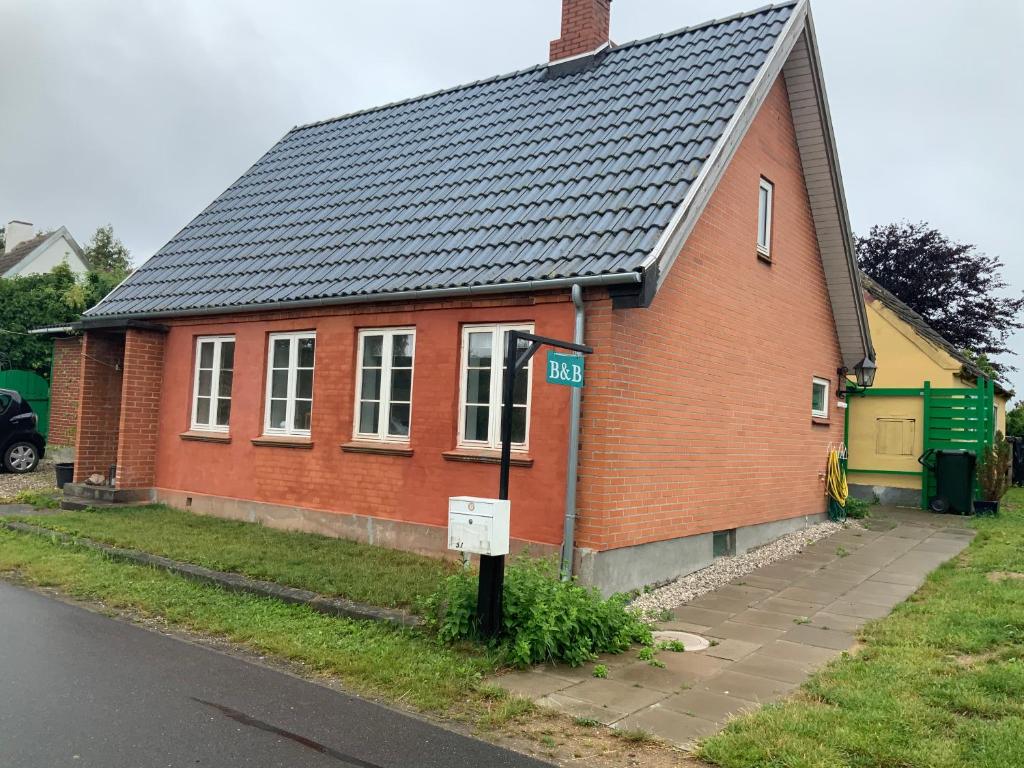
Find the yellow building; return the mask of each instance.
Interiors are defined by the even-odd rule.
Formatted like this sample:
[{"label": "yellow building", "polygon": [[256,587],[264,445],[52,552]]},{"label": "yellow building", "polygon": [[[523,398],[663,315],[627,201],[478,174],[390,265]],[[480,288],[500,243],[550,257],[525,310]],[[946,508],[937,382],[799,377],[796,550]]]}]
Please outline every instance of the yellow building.
[{"label": "yellow building", "polygon": [[870,329],[877,356],[878,369],[872,389],[848,395],[847,422],[848,472],[851,493],[857,497],[917,506],[926,503],[931,489],[922,490],[922,467],[917,458],[929,448],[967,448],[976,451],[982,443],[990,443],[995,430],[1005,431],[1006,409],[1011,393],[980,370],[965,355],[936,332],[916,312],[870,278],[861,277]]}]

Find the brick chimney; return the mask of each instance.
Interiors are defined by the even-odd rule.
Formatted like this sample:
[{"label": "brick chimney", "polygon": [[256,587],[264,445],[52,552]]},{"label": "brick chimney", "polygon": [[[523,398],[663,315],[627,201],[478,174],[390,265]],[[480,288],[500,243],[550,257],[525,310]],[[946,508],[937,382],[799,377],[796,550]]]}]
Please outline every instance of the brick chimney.
[{"label": "brick chimney", "polygon": [[561,37],[550,44],[550,61],[552,62],[590,52],[609,42],[610,34],[610,12],[611,0],[562,0]]}]

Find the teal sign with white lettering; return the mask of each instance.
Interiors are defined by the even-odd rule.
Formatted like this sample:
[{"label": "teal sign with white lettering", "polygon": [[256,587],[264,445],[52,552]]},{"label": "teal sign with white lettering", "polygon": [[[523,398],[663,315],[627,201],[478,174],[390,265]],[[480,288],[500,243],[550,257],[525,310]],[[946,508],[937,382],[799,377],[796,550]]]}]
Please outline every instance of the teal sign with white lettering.
[{"label": "teal sign with white lettering", "polygon": [[574,387],[582,387],[584,383],[584,358],[581,356],[559,353],[549,349],[547,356],[546,381],[550,383]]}]

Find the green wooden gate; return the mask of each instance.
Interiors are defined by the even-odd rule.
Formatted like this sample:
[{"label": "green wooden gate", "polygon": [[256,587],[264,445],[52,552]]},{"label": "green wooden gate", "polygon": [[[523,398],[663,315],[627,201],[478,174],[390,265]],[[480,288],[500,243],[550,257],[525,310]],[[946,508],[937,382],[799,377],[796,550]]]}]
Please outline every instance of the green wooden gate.
[{"label": "green wooden gate", "polygon": [[[975,389],[933,389],[926,381],[923,390],[923,450],[960,449],[970,450],[980,457],[983,450],[993,442],[995,429],[994,418],[994,383],[980,377]],[[921,503],[924,509],[935,492],[935,477],[933,472],[924,472]]]},{"label": "green wooden gate", "polygon": [[33,372],[22,370],[2,370],[0,374],[0,388],[16,390],[31,406],[38,418],[38,431],[44,435],[48,435],[50,408],[50,395],[49,384],[44,378]]},{"label": "green wooden gate", "polygon": [[[994,382],[980,377],[975,388],[933,388],[927,380],[921,388],[877,388],[858,390],[851,384],[846,413],[845,438],[849,442],[849,429],[850,411],[860,397],[910,397],[923,399],[923,453],[929,450],[967,449],[980,456],[983,449],[993,443],[995,428],[994,397]],[[850,473],[911,475],[921,477],[921,507],[927,510],[929,501],[935,495],[936,485],[934,473],[927,471],[910,471],[861,468],[850,469]]]}]

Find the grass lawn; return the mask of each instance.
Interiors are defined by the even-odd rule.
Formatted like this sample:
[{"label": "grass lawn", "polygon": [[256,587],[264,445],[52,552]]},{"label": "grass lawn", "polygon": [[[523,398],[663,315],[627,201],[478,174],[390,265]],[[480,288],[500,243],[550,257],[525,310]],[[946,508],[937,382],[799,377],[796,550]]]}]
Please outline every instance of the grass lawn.
[{"label": "grass lawn", "polygon": [[1024,489],[1013,489],[1004,500],[1000,518],[975,520],[978,536],[961,557],[932,573],[924,587],[886,619],[869,624],[862,633],[863,646],[857,655],[840,658],[811,678],[794,698],[733,722],[726,730],[702,744],[700,757],[727,768],[961,768],[1007,768],[1024,765]]},{"label": "grass lawn", "polygon": [[127,548],[133,548],[218,570],[232,572],[380,606],[412,608],[435,590],[443,578],[458,566],[447,561],[313,534],[280,531],[255,524],[202,516],[158,505],[144,507],[64,513],[52,516],[25,518],[25,522]]}]

